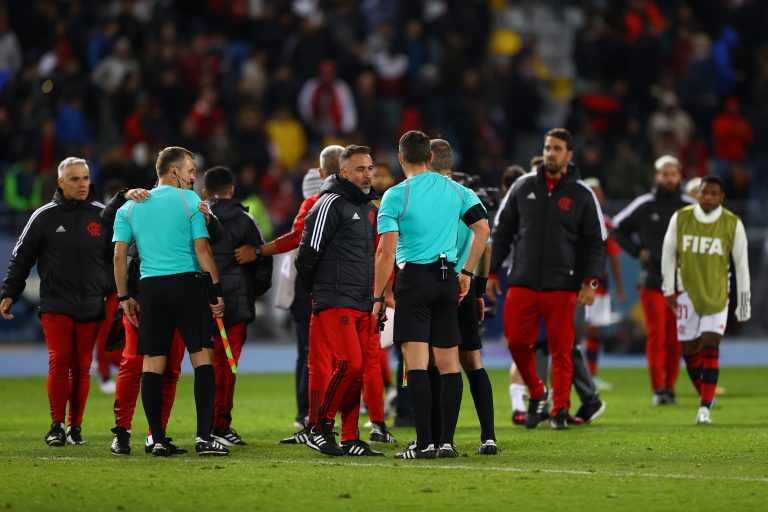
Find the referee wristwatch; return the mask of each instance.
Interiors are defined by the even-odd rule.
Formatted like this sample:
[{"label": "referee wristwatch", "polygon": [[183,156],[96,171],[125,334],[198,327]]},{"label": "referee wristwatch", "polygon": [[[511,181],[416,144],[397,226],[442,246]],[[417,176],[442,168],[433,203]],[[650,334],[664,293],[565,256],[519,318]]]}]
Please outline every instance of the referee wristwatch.
[{"label": "referee wristwatch", "polygon": [[124,295],[122,296],[118,296],[118,300],[119,302],[123,302],[128,300],[132,298],[131,297],[130,295]]},{"label": "referee wristwatch", "polygon": [[599,288],[599,280],[594,278],[593,278],[586,280],[584,284],[590,287],[591,289],[596,290]]},{"label": "referee wristwatch", "polygon": [[459,272],[462,274],[471,277],[469,278],[474,278],[474,273],[462,268],[463,269]]},{"label": "referee wristwatch", "polygon": [[262,257],[262,246],[259,246],[255,248],[256,260],[257,261],[261,259]]}]

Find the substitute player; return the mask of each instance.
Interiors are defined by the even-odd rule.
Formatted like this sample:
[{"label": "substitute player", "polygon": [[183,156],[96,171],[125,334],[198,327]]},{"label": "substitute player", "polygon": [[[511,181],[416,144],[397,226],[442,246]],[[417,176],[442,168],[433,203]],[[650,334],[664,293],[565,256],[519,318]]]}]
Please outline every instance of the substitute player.
[{"label": "substitute player", "polygon": [[[701,398],[696,424],[711,424],[710,411],[719,375],[719,345],[726,327],[728,312],[730,257],[734,260],[737,289],[735,316],[739,322],[746,322],[751,317],[750,294],[750,280],[747,252],[747,240],[743,223],[737,215],[721,206],[724,199],[723,181],[716,177],[709,176],[702,179],[699,203],[679,209],[671,218],[663,243],[662,263],[663,291],[670,308],[677,312],[677,330],[690,377]],[[675,289],[676,274],[679,278],[678,296]]]}]

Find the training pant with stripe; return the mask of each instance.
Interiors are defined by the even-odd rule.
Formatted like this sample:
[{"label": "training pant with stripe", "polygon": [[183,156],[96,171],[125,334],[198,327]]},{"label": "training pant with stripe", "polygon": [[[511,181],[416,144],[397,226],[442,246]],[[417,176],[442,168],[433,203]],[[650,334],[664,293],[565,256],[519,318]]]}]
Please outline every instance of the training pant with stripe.
[{"label": "training pant with stripe", "polygon": [[[138,332],[137,328],[131,323],[125,314],[122,319],[125,330],[125,346],[117,377],[115,399],[113,409],[115,417],[116,426],[131,430],[132,421],[141,383],[144,356],[137,354]],[[181,372],[181,365],[185,351],[185,346],[177,329],[173,334],[173,339],[162,378],[162,423],[165,430],[174,401],[177,383]]]},{"label": "training pant with stripe", "polygon": [[667,305],[666,299],[661,291],[647,288],[640,288],[640,297],[647,327],[646,355],[653,391],[667,390],[674,390],[679,371],[682,348],[678,342],[676,316]]},{"label": "training pant with stripe", "polygon": [[374,345],[379,342],[373,336],[373,324],[370,313],[347,308],[329,308],[318,313],[317,318],[333,362],[333,372],[327,386],[318,414],[319,422],[333,421],[338,411],[342,413],[342,441],[359,439],[358,424],[361,390],[363,383],[363,372],[364,360],[375,360],[375,364],[379,364],[379,347]]},{"label": "training pant with stripe", "polygon": [[[220,334],[214,334],[214,362],[216,389],[214,402],[213,421],[213,426],[226,429],[231,426],[232,418],[233,401],[236,379],[236,374],[232,373],[230,364]],[[247,323],[243,322],[225,327],[230,347],[236,364],[238,364],[247,334]]]},{"label": "training pant with stripe", "polygon": [[51,418],[53,423],[64,423],[67,401],[69,403],[68,425],[81,425],[90,386],[90,369],[100,321],[81,321],[67,315],[56,313],[42,313],[40,316],[49,354],[49,367],[47,384]]},{"label": "training pant with stripe", "polygon": [[504,307],[504,332],[513,358],[533,399],[542,399],[545,386],[537,374],[533,349],[539,333],[540,319],[544,319],[549,348],[552,358],[553,415],[561,408],[570,409],[570,393],[573,371],[572,353],[574,346],[574,319],[576,300],[576,291],[538,291],[522,287],[512,286],[508,289]]}]

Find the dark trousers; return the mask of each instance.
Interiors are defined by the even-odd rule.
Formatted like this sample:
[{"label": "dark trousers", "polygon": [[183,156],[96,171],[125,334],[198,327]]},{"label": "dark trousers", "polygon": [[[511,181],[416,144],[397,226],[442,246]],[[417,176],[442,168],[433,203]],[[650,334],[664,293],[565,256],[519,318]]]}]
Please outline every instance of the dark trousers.
[{"label": "dark trousers", "polygon": [[303,421],[307,417],[309,410],[308,387],[308,369],[307,362],[309,339],[309,333],[310,317],[305,318],[294,315],[293,319],[295,323],[297,344],[297,355],[295,367],[295,382],[297,409],[296,421]]}]

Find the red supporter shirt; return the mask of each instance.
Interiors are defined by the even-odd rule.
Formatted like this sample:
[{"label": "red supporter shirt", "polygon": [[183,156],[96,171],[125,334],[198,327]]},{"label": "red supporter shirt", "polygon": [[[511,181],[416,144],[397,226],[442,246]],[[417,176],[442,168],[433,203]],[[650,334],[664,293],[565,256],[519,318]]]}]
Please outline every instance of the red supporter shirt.
[{"label": "red supporter shirt", "polygon": [[279,254],[287,252],[297,248],[300,244],[301,239],[306,217],[313,206],[318,200],[321,194],[317,193],[306,198],[302,203],[293,224],[291,231],[281,236],[274,240],[275,246]]}]

